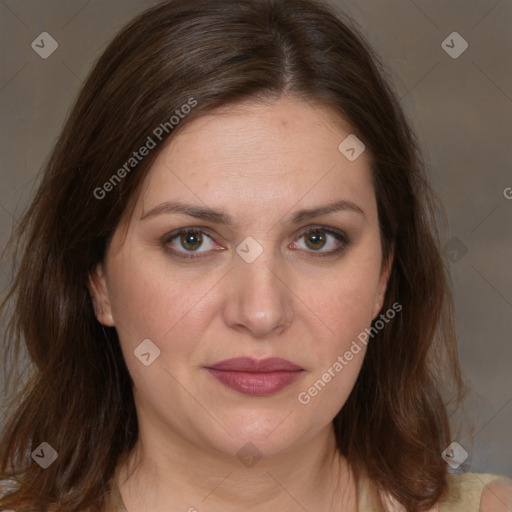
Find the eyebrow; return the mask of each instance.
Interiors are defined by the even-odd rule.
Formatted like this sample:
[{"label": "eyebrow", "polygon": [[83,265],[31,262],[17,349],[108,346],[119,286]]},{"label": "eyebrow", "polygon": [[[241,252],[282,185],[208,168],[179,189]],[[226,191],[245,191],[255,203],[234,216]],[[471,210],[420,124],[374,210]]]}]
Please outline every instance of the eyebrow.
[{"label": "eyebrow", "polygon": [[[232,227],[235,223],[233,217],[225,212],[207,207],[199,206],[177,201],[170,201],[159,204],[147,212],[143,213],[140,220],[144,220],[158,215],[175,213],[182,214],[216,224],[224,224]],[[285,223],[292,224],[296,224],[317,217],[334,213],[340,211],[347,211],[359,214],[365,217],[365,211],[353,202],[348,200],[340,200],[313,208],[299,210],[285,217]]]}]

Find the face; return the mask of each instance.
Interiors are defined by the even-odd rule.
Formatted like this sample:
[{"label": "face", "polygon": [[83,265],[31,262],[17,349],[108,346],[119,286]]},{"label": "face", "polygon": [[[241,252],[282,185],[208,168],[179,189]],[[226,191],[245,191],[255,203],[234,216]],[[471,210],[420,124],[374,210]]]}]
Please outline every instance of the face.
[{"label": "face", "polygon": [[381,309],[390,265],[383,265],[375,194],[370,179],[370,159],[366,151],[352,162],[337,148],[350,133],[351,128],[328,111],[286,96],[275,102],[251,102],[217,111],[189,123],[160,153],[147,176],[132,217],[115,232],[104,262],[89,279],[99,322],[116,327],[132,379],[140,429],[191,446],[234,454],[249,441],[268,456],[307,442],[330,427],[333,418],[343,406],[355,382],[364,357],[365,345],[357,340]]}]

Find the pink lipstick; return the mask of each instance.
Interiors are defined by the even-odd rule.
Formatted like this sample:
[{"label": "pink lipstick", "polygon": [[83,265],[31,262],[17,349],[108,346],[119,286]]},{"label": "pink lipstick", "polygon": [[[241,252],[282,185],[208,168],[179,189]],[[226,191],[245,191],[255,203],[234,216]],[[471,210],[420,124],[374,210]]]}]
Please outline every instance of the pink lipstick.
[{"label": "pink lipstick", "polygon": [[245,394],[257,396],[267,396],[277,392],[289,385],[299,377],[304,370],[300,367],[291,362],[281,358],[269,358],[261,360],[254,359],[247,357],[240,357],[221,361],[207,368],[210,374],[228,387]]}]

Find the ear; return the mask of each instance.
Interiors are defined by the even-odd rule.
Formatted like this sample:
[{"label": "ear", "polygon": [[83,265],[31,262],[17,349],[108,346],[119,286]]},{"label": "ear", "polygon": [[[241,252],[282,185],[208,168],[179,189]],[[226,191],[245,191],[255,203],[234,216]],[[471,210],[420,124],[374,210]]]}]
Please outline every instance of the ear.
[{"label": "ear", "polygon": [[98,263],[93,272],[89,274],[88,285],[92,300],[95,313],[97,319],[103,326],[114,327],[114,320],[110,303],[103,265],[102,263]]},{"label": "ear", "polygon": [[394,251],[391,251],[388,256],[387,259],[382,262],[378,285],[375,300],[373,315],[374,320],[380,312],[383,305],[388,283],[389,278],[394,259]]}]

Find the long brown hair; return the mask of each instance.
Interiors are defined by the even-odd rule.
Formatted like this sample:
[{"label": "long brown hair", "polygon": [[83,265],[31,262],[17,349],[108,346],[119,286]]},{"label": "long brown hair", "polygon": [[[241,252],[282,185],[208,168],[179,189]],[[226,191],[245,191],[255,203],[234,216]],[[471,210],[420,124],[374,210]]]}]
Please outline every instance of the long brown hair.
[{"label": "long brown hair", "polygon": [[[17,507],[21,502],[44,510],[56,508],[61,511],[104,510],[105,494],[109,491],[116,467],[127,458],[137,439],[138,430],[130,377],[121,352],[116,330],[97,323],[87,285],[88,275],[105,254],[107,243],[123,216],[133,206],[143,179],[163,144],[191,121],[216,107],[260,96],[275,98],[287,94],[331,109],[349,123],[372,157],[372,177],[376,194],[384,259],[394,250],[394,259],[383,311],[399,301],[404,310],[373,337],[352,394],[333,422],[339,449],[357,472],[364,473],[412,512],[433,506],[445,489],[446,464],[440,454],[451,440],[441,381],[451,375],[456,398],[460,399],[461,382],[453,323],[453,306],[435,223],[437,207],[424,172],[417,142],[379,60],[353,22],[320,2],[299,0],[171,0],[144,12],[116,36],[90,73],[46,165],[38,191],[16,231],[18,264],[11,289],[1,305],[8,320],[5,338],[5,361],[18,366],[18,354],[24,342],[32,365],[9,405],[10,414],[0,444],[0,479],[12,479],[14,490],[0,500],[0,508]],[[44,470],[32,460],[31,453],[45,441],[59,453],[56,461]],[[157,147],[127,170],[126,163],[163,124]],[[175,125],[169,119],[192,98],[195,104]]]}]

